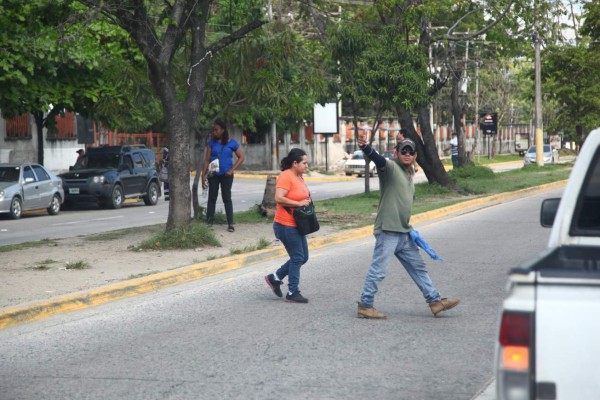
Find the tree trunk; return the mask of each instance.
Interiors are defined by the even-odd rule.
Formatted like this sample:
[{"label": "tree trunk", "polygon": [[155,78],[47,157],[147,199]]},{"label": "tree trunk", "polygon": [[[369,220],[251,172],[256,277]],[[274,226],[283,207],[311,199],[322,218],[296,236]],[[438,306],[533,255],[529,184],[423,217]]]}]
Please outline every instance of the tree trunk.
[{"label": "tree trunk", "polygon": [[577,140],[576,144],[576,148],[577,154],[580,150],[583,144],[585,137],[585,135],[584,130],[582,125],[576,125],[575,128]]},{"label": "tree trunk", "polygon": [[454,127],[454,131],[457,135],[459,156],[458,154],[458,166],[461,167],[466,164],[465,143],[465,130],[462,123],[462,117],[463,115],[459,97],[460,85],[460,77],[457,77],[454,73],[452,80],[451,103]]},{"label": "tree trunk", "polygon": [[276,175],[270,175],[267,177],[265,189],[262,202],[260,206],[261,213],[266,216],[270,218],[274,216],[276,211],[275,192]]},{"label": "tree trunk", "polygon": [[[170,202],[166,229],[183,228],[190,224],[191,218],[191,194],[189,176],[190,166],[190,140],[194,127],[194,123],[202,107],[210,60],[218,51],[243,38],[249,33],[265,24],[263,20],[252,20],[228,35],[211,41],[210,47],[205,43],[208,21],[213,0],[163,2],[161,6],[154,2],[132,2],[136,6],[124,7],[121,1],[107,0],[102,3],[103,12],[110,16],[116,24],[128,32],[139,48],[147,63],[150,81],[161,103],[166,129],[169,136],[170,159],[169,166]],[[182,71],[174,60],[177,52],[188,53],[189,69],[186,85],[177,87],[176,78]],[[164,16],[173,19],[159,37],[155,35],[164,29],[154,23],[158,19],[162,21]],[[80,1],[92,9],[99,7],[97,2],[89,0]]]},{"label": "tree trunk", "polygon": [[38,155],[37,163],[44,165],[44,135],[43,137],[44,119],[43,112],[39,111],[35,111],[33,114],[36,127],[37,131],[37,151]]},{"label": "tree trunk", "polygon": [[191,198],[189,169],[191,165],[189,147],[190,149],[190,134],[193,130],[193,126],[189,118],[184,111],[184,107],[173,106],[169,113],[165,112],[167,127],[169,134],[169,171],[176,172],[169,175],[169,181],[170,191],[169,212],[166,227],[167,231],[172,229],[184,227],[188,225],[191,219]]},{"label": "tree trunk", "polygon": [[435,141],[429,121],[429,107],[422,107],[417,112],[418,123],[421,129],[421,138],[416,132],[410,112],[402,106],[397,106],[396,111],[399,119],[400,125],[408,131],[408,138],[412,139],[415,143],[417,148],[417,162],[424,172],[427,178],[429,183],[436,183],[456,191],[455,185],[448,175],[439,157]]}]

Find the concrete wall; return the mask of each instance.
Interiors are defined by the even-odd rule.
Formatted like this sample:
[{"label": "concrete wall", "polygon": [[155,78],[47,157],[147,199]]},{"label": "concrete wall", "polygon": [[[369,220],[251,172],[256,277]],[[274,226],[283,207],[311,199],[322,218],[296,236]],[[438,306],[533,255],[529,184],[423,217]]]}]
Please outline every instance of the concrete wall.
[{"label": "concrete wall", "polygon": [[[24,138],[7,138],[6,131],[6,122],[0,115],[0,163],[39,162],[38,157],[38,134],[36,126],[32,116],[29,117],[29,128],[30,137]],[[77,139],[50,139],[49,141],[44,133],[44,166],[56,173],[68,171],[69,167],[74,164],[77,157],[76,150],[83,148],[84,145],[77,144]]]},{"label": "concrete wall", "polygon": [[29,129],[30,137],[26,138],[7,138],[6,121],[0,116],[0,163],[16,163],[28,161],[37,161],[37,133],[34,127],[32,117],[30,117]]}]

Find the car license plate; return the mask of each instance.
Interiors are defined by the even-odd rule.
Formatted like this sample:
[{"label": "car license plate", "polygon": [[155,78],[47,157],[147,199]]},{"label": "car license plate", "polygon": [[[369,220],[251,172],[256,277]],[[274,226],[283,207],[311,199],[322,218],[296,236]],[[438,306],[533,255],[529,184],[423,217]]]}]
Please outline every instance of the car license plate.
[{"label": "car license plate", "polygon": [[78,194],[80,193],[79,188],[69,188],[69,194]]}]

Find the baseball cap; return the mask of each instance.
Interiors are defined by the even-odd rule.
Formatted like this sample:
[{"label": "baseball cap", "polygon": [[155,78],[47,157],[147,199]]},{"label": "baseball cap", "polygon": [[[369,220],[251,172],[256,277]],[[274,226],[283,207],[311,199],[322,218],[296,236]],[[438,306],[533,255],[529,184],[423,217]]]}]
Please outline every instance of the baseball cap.
[{"label": "baseball cap", "polygon": [[410,139],[406,138],[398,143],[395,147],[398,152],[405,148],[405,147],[409,147],[412,151],[416,151],[416,147],[414,141],[413,141]]},{"label": "baseball cap", "polygon": [[82,153],[85,151],[82,149],[80,149],[75,152],[77,153]]}]

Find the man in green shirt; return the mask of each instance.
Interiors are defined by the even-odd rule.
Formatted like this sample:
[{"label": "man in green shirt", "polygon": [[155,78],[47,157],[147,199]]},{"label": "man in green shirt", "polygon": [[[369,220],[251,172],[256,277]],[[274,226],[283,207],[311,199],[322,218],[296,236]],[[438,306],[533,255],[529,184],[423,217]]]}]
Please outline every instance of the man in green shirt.
[{"label": "man in green shirt", "polygon": [[414,142],[408,138],[398,142],[395,148],[395,158],[387,160],[370,147],[362,135],[357,142],[363,153],[377,165],[380,184],[380,201],[374,227],[374,234],[376,241],[370,268],[366,276],[360,300],[358,304],[358,318],[385,319],[386,315],[373,307],[375,295],[378,289],[378,285],[385,277],[389,268],[392,254],[397,258],[420,289],[434,316],[445,310],[455,307],[461,300],[443,298],[435,288],[428,274],[425,263],[415,243],[410,237],[409,232],[413,229],[409,223],[411,214],[415,190],[413,181],[414,171],[412,165],[416,158],[416,147]]}]

